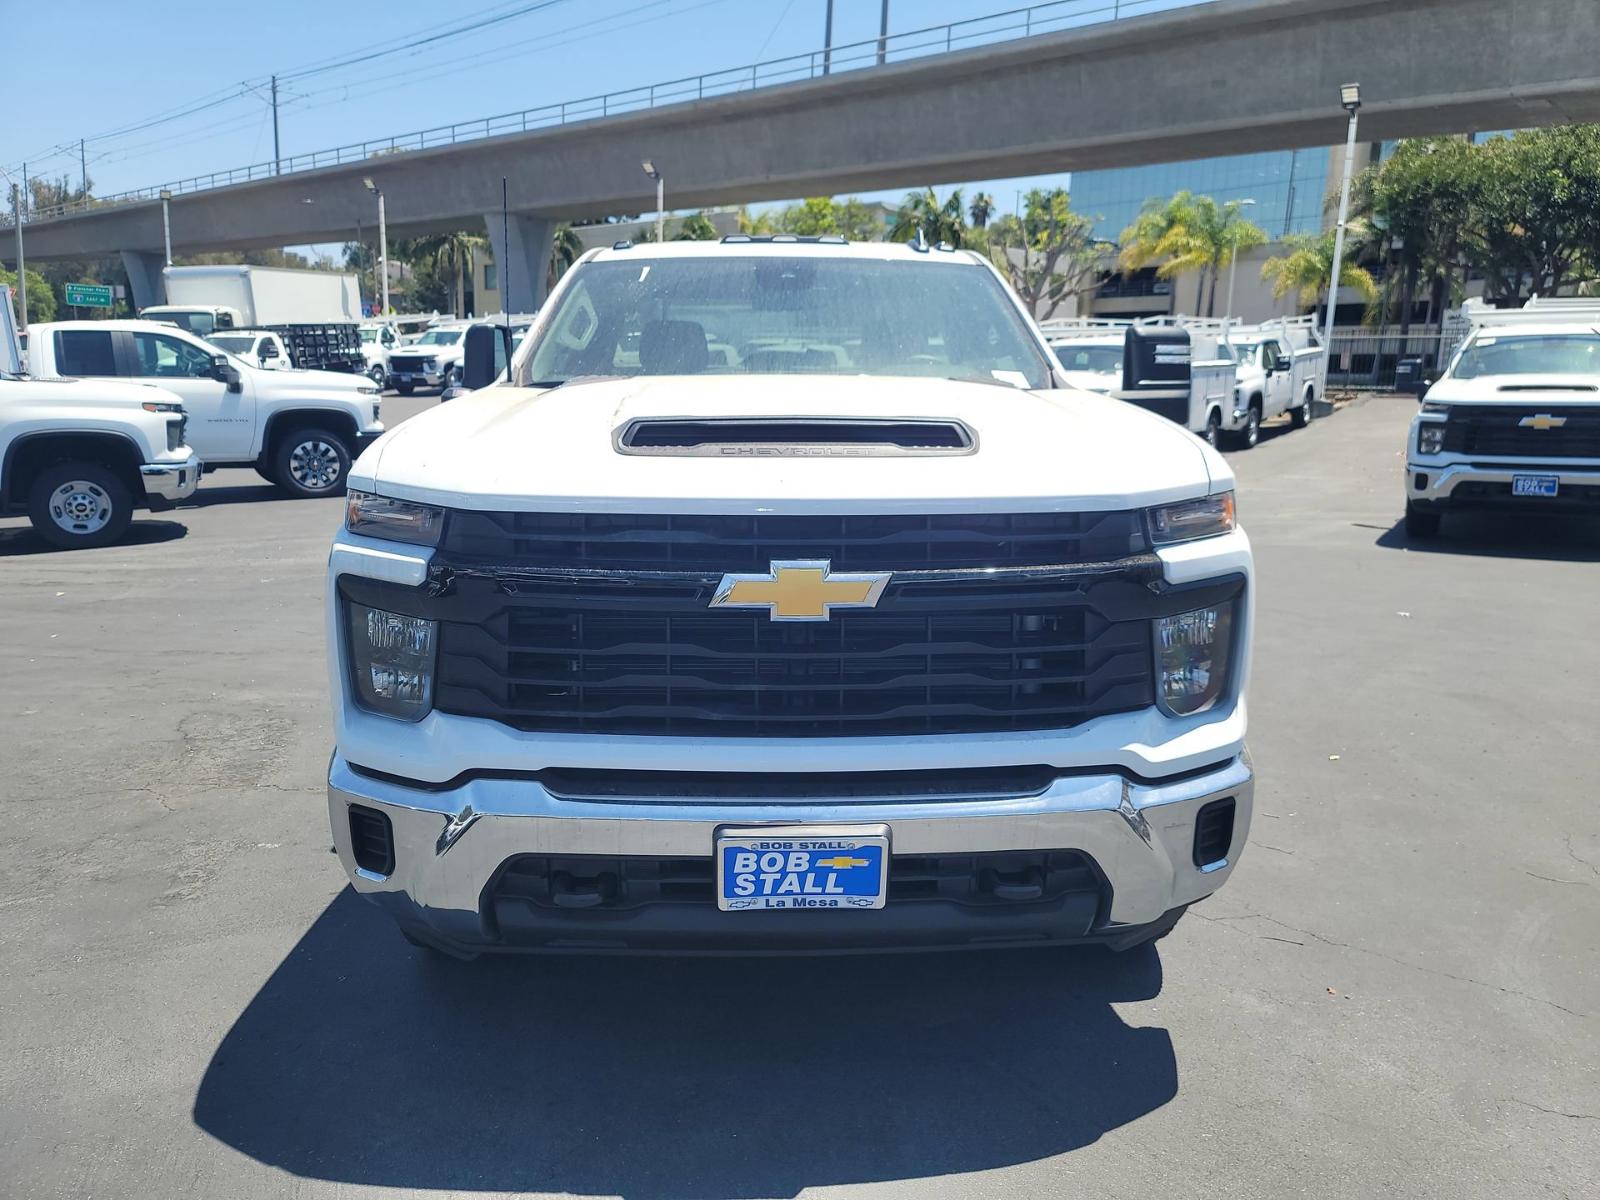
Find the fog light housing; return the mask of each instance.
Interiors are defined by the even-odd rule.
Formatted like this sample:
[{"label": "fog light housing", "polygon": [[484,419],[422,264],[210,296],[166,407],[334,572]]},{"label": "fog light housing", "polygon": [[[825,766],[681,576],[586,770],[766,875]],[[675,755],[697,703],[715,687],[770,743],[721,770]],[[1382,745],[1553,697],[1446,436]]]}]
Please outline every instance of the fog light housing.
[{"label": "fog light housing", "polygon": [[437,634],[437,623],[433,621],[351,603],[347,606],[352,675],[358,705],[366,710],[411,722],[418,721],[431,710]]},{"label": "fog light housing", "polygon": [[1419,424],[1417,439],[1417,449],[1419,454],[1430,455],[1439,453],[1442,449],[1445,431],[1445,425],[1441,422],[1424,422]]},{"label": "fog light housing", "polygon": [[1159,618],[1155,622],[1155,647],[1158,681],[1158,702],[1162,711],[1174,716],[1192,715],[1211,707],[1226,691],[1231,669],[1234,604],[1228,603]]}]

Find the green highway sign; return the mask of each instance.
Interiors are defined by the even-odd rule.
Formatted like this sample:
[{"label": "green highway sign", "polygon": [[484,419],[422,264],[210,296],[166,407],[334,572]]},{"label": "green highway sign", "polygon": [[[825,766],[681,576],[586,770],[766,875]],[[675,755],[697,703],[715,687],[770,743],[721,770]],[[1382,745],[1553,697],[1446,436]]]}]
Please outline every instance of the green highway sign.
[{"label": "green highway sign", "polygon": [[94,284],[66,284],[64,289],[66,305],[75,306],[111,309],[113,306],[112,287]]}]

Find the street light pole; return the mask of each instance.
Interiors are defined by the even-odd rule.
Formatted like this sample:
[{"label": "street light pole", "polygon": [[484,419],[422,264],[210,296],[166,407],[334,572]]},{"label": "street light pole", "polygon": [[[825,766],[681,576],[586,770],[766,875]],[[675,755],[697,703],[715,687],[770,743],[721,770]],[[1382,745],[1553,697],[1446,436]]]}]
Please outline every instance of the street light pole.
[{"label": "street light pole", "polygon": [[822,74],[826,76],[831,73],[831,60],[833,29],[834,0],[826,0],[825,15],[825,32]]},{"label": "street light pole", "polygon": [[1349,203],[1358,125],[1358,116],[1361,105],[1360,86],[1357,82],[1341,86],[1341,103],[1349,115],[1339,210],[1327,298],[1324,338],[1323,371],[1323,392],[1327,392],[1331,361],[1332,340],[1334,328],[1337,293],[1342,275],[1342,263],[1349,209]]},{"label": "street light pole", "polygon": [[877,65],[885,65],[887,56],[887,45],[889,25],[889,0],[882,0],[880,20],[880,32],[877,47]]},{"label": "street light pole", "polygon": [[364,187],[377,196],[380,246],[380,257],[381,303],[380,316],[388,317],[390,308],[389,279],[387,267],[386,213],[384,195],[371,178],[363,178]]},{"label": "street light pole", "polygon": [[664,176],[654,165],[652,160],[644,160],[641,165],[646,175],[655,181],[656,187],[657,216],[656,223],[656,240],[659,244],[664,241],[664,220],[665,216],[664,207],[665,203],[664,192]]},{"label": "street light pole", "polygon": [[[1235,283],[1238,249],[1238,231],[1236,226],[1234,231],[1232,252],[1230,256],[1230,268],[1225,319],[1231,318],[1235,292]],[[1256,203],[1256,199],[1250,198],[1238,202],[1238,208],[1254,207]]]},{"label": "street light pole", "polygon": [[169,189],[162,189],[159,194],[162,207],[165,255],[165,265],[169,267],[173,266],[172,257],[172,248],[170,218],[170,202],[172,194]]}]

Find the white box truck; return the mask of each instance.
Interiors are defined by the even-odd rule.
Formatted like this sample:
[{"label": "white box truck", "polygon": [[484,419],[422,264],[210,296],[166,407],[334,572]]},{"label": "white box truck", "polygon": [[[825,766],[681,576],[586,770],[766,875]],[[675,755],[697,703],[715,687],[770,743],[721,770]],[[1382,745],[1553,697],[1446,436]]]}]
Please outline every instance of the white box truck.
[{"label": "white box truck", "polygon": [[165,267],[166,304],[140,310],[141,318],[169,322],[204,338],[222,329],[271,331],[280,335],[296,368],[365,372],[365,362],[357,329],[364,318],[357,276],[324,271],[241,265]]}]

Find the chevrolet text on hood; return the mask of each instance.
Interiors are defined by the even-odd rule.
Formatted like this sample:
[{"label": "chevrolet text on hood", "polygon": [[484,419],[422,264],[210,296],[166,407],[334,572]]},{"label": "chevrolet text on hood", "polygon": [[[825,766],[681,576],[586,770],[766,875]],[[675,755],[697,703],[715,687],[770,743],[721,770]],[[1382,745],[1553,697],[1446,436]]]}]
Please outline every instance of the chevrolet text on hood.
[{"label": "chevrolet text on hood", "polygon": [[[1068,387],[1033,324],[992,266],[972,253],[822,239],[744,239],[593,251],[566,274],[498,381],[387,433],[352,466],[346,520],[331,552],[328,612],[336,740],[328,793],[335,844],[355,888],[391,912],[408,941],[459,956],[502,950],[832,951],[871,948],[1093,942],[1125,947],[1157,938],[1230,875],[1247,834],[1254,782],[1243,740],[1253,601],[1249,542],[1235,523],[1232,473],[1219,455],[1180,427],[1135,407]],[[466,380],[492,378],[499,331],[486,327],[467,335]]]}]

